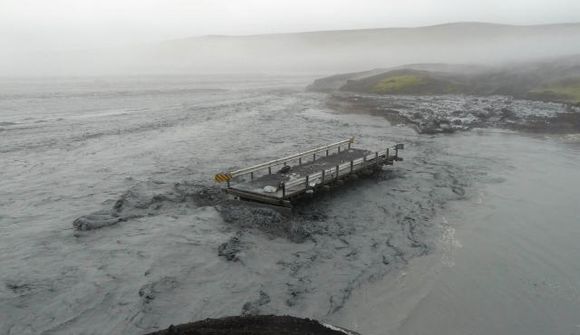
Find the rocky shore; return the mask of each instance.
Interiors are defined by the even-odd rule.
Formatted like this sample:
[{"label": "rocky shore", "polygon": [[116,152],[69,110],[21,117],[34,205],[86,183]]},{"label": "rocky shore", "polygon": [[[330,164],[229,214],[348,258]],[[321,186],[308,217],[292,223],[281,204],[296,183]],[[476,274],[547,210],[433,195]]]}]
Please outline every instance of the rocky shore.
[{"label": "rocky shore", "polygon": [[385,117],[392,123],[410,126],[422,134],[453,133],[457,131],[464,131],[476,128],[494,128],[514,130],[533,133],[552,133],[557,134],[576,133],[580,131],[580,107],[558,103],[522,100],[504,96],[489,96],[485,97],[456,95],[428,95],[422,96],[361,94],[346,92],[337,92],[329,95],[327,102],[329,107],[342,112],[355,113],[366,113]]},{"label": "rocky shore", "polygon": [[328,93],[328,106],[336,110],[363,112],[386,117],[391,123],[408,125],[425,134],[448,133],[475,128],[495,128],[544,133],[577,133],[580,129],[580,55],[560,58],[500,65],[432,64],[414,64],[355,73],[339,74],[315,80],[306,90]]}]

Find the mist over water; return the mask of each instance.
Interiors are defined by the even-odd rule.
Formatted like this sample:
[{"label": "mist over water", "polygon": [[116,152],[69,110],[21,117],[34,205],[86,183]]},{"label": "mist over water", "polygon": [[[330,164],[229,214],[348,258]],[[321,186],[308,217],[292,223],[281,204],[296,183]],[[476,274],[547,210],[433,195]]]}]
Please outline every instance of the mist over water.
[{"label": "mist over water", "polygon": [[[4,172],[0,187],[0,334],[79,333],[139,334],[182,322],[244,313],[287,314],[317,318],[369,334],[407,334],[433,330],[437,333],[576,333],[580,271],[575,260],[579,194],[580,138],[576,135],[544,137],[482,129],[455,135],[420,136],[407,127],[392,127],[384,118],[359,114],[340,114],[326,106],[326,94],[303,92],[312,76],[251,76],[90,77],[53,80],[2,80],[0,107],[0,169]],[[215,172],[252,164],[351,136],[357,137],[357,146],[377,151],[396,142],[406,144],[405,161],[375,176],[365,178],[299,206],[290,222],[250,210],[223,216],[228,210],[211,179]],[[76,231],[72,225],[77,218],[114,209],[122,211],[124,220],[92,231]]]}]

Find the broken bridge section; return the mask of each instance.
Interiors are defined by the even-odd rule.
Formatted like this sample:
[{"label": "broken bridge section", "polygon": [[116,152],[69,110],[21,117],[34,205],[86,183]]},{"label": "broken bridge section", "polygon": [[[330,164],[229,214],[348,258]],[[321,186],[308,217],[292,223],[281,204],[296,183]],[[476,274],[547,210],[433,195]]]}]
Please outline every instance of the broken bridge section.
[{"label": "broken bridge section", "polygon": [[399,150],[404,148],[403,144],[397,144],[380,151],[373,151],[365,149],[353,148],[354,138],[319,147],[300,153],[235,171],[218,173],[213,179],[217,182],[226,183],[225,192],[234,196],[236,199],[286,207],[292,207],[292,202],[308,193],[313,193],[322,188],[336,184],[353,175],[368,172],[386,165],[393,165],[395,161],[400,161]]}]

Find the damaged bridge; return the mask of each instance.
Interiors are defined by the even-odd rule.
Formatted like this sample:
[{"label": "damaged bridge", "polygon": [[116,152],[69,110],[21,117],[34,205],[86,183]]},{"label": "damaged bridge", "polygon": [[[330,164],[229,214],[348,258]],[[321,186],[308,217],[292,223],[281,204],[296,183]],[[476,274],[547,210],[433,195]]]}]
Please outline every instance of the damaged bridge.
[{"label": "damaged bridge", "polygon": [[291,207],[293,201],[307,194],[311,194],[322,188],[328,187],[356,174],[366,173],[386,165],[393,165],[395,161],[400,161],[399,150],[403,149],[403,144],[397,144],[380,151],[372,151],[364,149],[353,148],[354,138],[319,147],[300,153],[253,166],[229,172],[215,174],[214,181],[226,184],[225,192],[235,197],[236,199],[286,207]]}]

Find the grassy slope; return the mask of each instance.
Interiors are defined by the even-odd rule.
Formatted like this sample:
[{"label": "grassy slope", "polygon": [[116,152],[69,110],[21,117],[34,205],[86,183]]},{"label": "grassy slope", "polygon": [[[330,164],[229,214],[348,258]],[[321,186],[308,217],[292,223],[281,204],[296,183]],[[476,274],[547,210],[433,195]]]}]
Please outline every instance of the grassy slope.
[{"label": "grassy slope", "polygon": [[529,92],[530,97],[547,100],[569,103],[576,104],[580,104],[580,77],[572,79],[566,80],[555,83],[548,84],[540,88],[534,89]]},{"label": "grassy slope", "polygon": [[428,78],[427,76],[422,76],[410,74],[405,75],[395,75],[389,76],[375,84],[372,88],[371,91],[375,93],[383,94],[387,94],[400,93],[409,90],[415,89],[418,87],[424,86],[427,84]]},{"label": "grassy slope", "polygon": [[409,69],[397,69],[366,77],[347,80],[340,90],[365,93],[387,94],[428,95],[441,94],[506,95],[522,98],[527,98],[575,104],[580,104],[580,56],[556,60],[533,63],[513,65],[499,68],[489,68],[478,72],[470,73],[451,71],[439,71],[440,66],[430,71],[426,65],[423,70]]},{"label": "grassy slope", "polygon": [[434,78],[432,75],[426,74],[409,74],[389,75],[377,83],[371,88],[371,92],[378,94],[448,94],[461,93],[461,87],[457,81],[453,82],[449,80]]},{"label": "grassy slope", "polygon": [[446,74],[421,70],[404,69],[400,69],[365,78],[358,80],[350,80],[340,89],[348,91],[362,92],[380,94],[405,94],[409,95],[418,94],[422,94],[426,95],[433,94],[442,94],[461,93],[462,80],[458,77],[451,76]]}]

